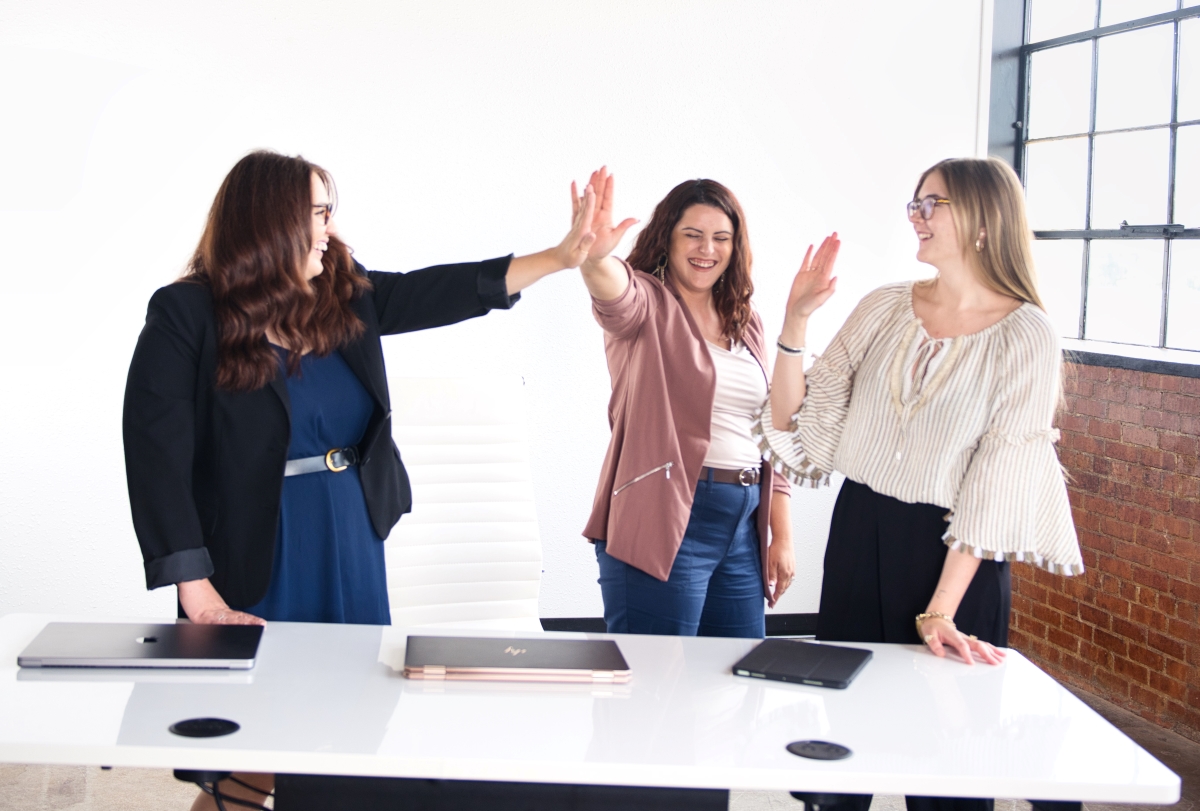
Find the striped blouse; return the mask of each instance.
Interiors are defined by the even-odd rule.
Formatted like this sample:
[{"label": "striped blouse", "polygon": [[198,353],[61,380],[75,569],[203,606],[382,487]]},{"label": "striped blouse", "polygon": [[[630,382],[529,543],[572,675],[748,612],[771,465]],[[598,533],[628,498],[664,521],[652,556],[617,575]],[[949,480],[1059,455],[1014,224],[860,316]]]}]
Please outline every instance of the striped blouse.
[{"label": "striped blouse", "polygon": [[929,503],[948,509],[947,545],[987,559],[1029,561],[1052,572],[1082,574],[1083,565],[1062,471],[1053,447],[1059,433],[1051,427],[1060,391],[1061,356],[1054,330],[1043,310],[1027,302],[986,330],[950,339],[930,339],[912,309],[912,282],[887,285],[866,295],[807,374],[807,396],[786,432],[772,428],[769,399],[755,432],[761,448],[775,467],[797,484],[828,484],[828,473],[835,469],[881,493],[909,503]]}]

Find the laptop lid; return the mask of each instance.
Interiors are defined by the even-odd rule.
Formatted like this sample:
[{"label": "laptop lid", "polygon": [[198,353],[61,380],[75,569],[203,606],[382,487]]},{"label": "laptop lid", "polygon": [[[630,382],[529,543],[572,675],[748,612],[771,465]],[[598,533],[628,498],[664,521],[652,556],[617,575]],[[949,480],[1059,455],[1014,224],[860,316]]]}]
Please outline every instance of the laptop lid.
[{"label": "laptop lid", "polygon": [[51,622],[18,656],[18,666],[25,667],[167,668],[251,669],[264,626],[198,625],[189,623],[171,624],[83,623]]},{"label": "laptop lid", "polygon": [[532,639],[408,636],[406,648],[404,675],[411,679],[446,680],[623,683],[632,678],[629,667],[615,642],[607,640]]},{"label": "laptop lid", "polygon": [[842,689],[846,688],[873,656],[872,651],[787,639],[768,639],[758,645],[732,667],[735,675]]}]

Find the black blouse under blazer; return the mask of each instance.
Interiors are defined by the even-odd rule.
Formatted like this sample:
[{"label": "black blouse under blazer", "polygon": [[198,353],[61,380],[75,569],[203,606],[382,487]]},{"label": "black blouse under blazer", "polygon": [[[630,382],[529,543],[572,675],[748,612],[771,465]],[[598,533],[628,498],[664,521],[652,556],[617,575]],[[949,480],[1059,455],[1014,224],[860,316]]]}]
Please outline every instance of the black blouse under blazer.
[{"label": "black blouse under blazer", "polygon": [[[232,608],[243,608],[257,603],[267,592],[271,576],[283,478],[290,436],[289,398],[283,371],[264,388],[238,394],[216,389],[217,341],[212,296],[206,284],[185,280],[163,287],[152,296],[129,370],[124,403],[123,428],[127,478],[134,526],[143,555],[148,589],[207,577]],[[374,531],[383,539],[412,504],[409,480],[391,435],[390,402],[380,336],[447,325],[509,307],[520,297],[507,295],[505,278],[511,256],[481,262],[439,266],[407,273],[369,272],[356,263],[357,270],[369,278],[373,287],[351,304],[366,328],[363,336],[339,351],[375,401],[375,411],[359,447],[361,481]]]}]

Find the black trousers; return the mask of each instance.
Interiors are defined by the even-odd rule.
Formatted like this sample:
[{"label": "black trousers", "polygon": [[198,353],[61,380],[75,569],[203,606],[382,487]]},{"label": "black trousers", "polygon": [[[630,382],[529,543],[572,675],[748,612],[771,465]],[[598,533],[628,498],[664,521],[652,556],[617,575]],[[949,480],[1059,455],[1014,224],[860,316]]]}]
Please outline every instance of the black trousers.
[{"label": "black trousers", "polygon": [[[949,550],[942,539],[948,525],[945,508],[927,504],[911,504],[877,493],[867,486],[847,478],[836,501],[824,562],[824,571],[816,638],[831,641],[922,644],[913,619],[925,610],[933,594]],[[954,617],[960,631],[1006,648],[1011,607],[1011,576],[1008,562],[982,561]],[[926,797],[906,797],[907,811],[994,811],[993,799]],[[847,795],[845,811],[868,811],[872,795]],[[1034,803],[1042,811],[1078,811],[1080,803]]]},{"label": "black trousers", "polygon": [[[921,644],[913,618],[924,611],[935,590],[949,549],[941,538],[947,529],[946,508],[925,504],[911,504],[877,493],[867,486],[847,478],[836,501],[824,562],[824,574],[816,635],[819,640]],[[1006,646],[1011,606],[1011,576],[1008,562],[982,561],[954,617],[959,630],[999,646]]]}]

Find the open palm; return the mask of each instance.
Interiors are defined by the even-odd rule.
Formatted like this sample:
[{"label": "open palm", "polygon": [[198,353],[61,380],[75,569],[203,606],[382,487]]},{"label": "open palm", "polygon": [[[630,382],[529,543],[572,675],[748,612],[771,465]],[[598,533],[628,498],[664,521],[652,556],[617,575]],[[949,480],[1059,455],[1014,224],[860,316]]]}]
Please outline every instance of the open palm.
[{"label": "open palm", "polygon": [[840,246],[836,231],[824,240],[814,256],[813,247],[809,246],[800,269],[794,278],[788,298],[787,309],[787,317],[807,319],[814,311],[824,304],[835,291],[837,279],[832,274]]},{"label": "open palm", "polygon": [[[629,228],[636,223],[636,219],[626,219],[614,226],[613,215],[614,176],[608,173],[606,167],[602,167],[591,175],[588,186],[593,191],[596,201],[592,214],[590,226],[585,226],[585,230],[595,236],[588,249],[588,258],[594,261],[604,258],[614,251]],[[578,217],[581,209],[587,207],[587,188],[583,197],[578,196],[574,184],[572,184],[573,208],[573,216]]]}]

